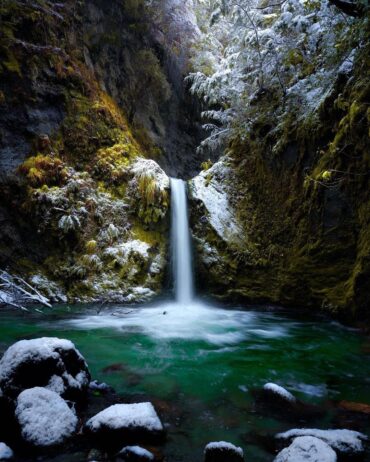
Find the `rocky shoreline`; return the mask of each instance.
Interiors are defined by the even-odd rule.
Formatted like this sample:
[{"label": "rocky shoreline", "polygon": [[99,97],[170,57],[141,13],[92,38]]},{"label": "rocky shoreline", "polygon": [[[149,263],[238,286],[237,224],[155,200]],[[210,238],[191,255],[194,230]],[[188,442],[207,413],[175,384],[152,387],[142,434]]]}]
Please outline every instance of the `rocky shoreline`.
[{"label": "rocky shoreline", "polygon": [[[107,385],[92,380],[87,363],[71,341],[46,337],[32,340],[22,340],[9,347],[0,361],[0,460],[28,461],[33,460],[82,460],[99,462],[110,461],[142,462],[149,461],[166,461],[167,420],[167,413],[158,412],[151,402],[126,402]],[[364,460],[368,444],[367,436],[354,430],[336,429],[293,428],[283,433],[277,434],[270,439],[271,457],[276,462],[320,461],[325,462]],[[289,417],[294,422],[312,422],[324,411],[320,408],[300,401],[288,391],[273,383],[268,383],[261,389],[252,391],[257,413],[274,413]],[[204,449],[204,462],[240,462],[244,460],[243,450],[229,442],[209,442]],[[55,459],[58,454],[62,459]]]}]

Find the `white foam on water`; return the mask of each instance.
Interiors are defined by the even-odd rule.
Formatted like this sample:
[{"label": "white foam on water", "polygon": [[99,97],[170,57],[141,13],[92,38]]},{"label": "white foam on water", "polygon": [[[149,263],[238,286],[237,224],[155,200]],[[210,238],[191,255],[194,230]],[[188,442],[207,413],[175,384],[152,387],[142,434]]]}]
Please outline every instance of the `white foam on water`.
[{"label": "white foam on water", "polygon": [[[89,316],[63,321],[64,325],[84,330],[106,328],[111,328],[123,332],[142,333],[156,339],[178,339],[199,340],[218,345],[236,344],[252,336],[255,337],[266,338],[266,331],[258,327],[264,314],[237,310],[229,310],[216,307],[195,300],[185,306],[174,302],[161,303],[156,306],[138,308],[134,308],[127,313],[127,307],[120,310],[116,309],[112,312]],[[280,326],[270,326],[268,338],[276,338],[288,336],[287,329]]]}]

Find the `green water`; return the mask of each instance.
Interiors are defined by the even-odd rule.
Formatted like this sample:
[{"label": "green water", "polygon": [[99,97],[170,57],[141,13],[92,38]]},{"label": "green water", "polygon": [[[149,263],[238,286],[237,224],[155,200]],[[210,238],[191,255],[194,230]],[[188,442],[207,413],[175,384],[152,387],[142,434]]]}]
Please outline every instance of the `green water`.
[{"label": "green water", "polygon": [[[313,424],[322,428],[339,428],[338,416],[331,401],[345,400],[370,404],[370,373],[369,348],[366,338],[335,323],[319,319],[295,319],[283,312],[257,311],[238,308],[233,310],[216,307],[200,307],[179,313],[179,307],[163,305],[139,310],[113,308],[97,314],[95,308],[59,307],[44,314],[23,314],[16,312],[4,312],[1,316],[0,348],[2,353],[14,341],[42,336],[56,336],[71,339],[85,357],[94,379],[108,383],[127,399],[152,400],[168,428],[168,440],[164,451],[170,461],[201,462],[203,447],[210,441],[227,440],[243,447],[247,460],[258,462],[272,461],[274,456],[263,444],[264,437],[299,426],[298,422],[285,421],[285,417],[260,413],[254,406],[251,391],[267,382],[275,382],[285,387],[303,401],[320,405],[327,409],[325,416]],[[356,428],[369,434],[369,425],[360,420]]]}]

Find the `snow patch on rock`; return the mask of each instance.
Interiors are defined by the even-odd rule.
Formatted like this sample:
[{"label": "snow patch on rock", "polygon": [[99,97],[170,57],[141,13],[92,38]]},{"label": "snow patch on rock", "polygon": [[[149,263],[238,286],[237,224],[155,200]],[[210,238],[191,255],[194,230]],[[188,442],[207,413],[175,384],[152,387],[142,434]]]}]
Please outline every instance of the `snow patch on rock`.
[{"label": "snow patch on rock", "polygon": [[291,445],[280,452],[274,460],[274,462],[337,462],[337,455],[329,445],[320,439],[310,436],[302,436],[295,439]]},{"label": "snow patch on rock", "polygon": [[243,452],[242,448],[236,446],[231,443],[223,441],[219,441],[221,442],[212,442],[206,445],[205,451],[213,449],[228,450],[232,451],[239,454],[239,455],[243,457]]},{"label": "snow patch on rock", "polygon": [[2,442],[0,442],[0,461],[8,460],[13,458],[14,454],[11,448],[4,443]]},{"label": "snow patch on rock", "polygon": [[226,165],[226,158],[224,158],[216,163],[208,170],[202,172],[191,181],[191,194],[193,198],[202,202],[207,211],[209,223],[218,235],[225,241],[232,241],[238,238],[241,232],[240,228],[235,220],[234,208],[230,201],[227,185],[231,177],[232,173],[231,168]]},{"label": "snow patch on rock", "polygon": [[119,453],[119,455],[123,456],[125,459],[125,457],[139,461],[152,461],[154,460],[154,456],[152,453],[145,449],[139,446],[127,446],[122,449]]},{"label": "snow patch on rock", "polygon": [[143,403],[125,404],[117,404],[109,407],[93,417],[86,423],[86,427],[93,432],[99,431],[103,428],[109,428],[113,430],[129,428],[133,428],[144,429],[150,432],[154,432],[163,431],[163,426],[152,404],[148,402]]},{"label": "snow patch on rock", "polygon": [[295,402],[297,400],[296,399],[289,391],[282,387],[274,383],[267,383],[263,386],[263,390],[272,392],[273,393],[278,395],[282,398],[287,400],[291,402]]},{"label": "snow patch on rock", "polygon": [[[34,385],[44,385],[51,390],[59,393],[63,393],[69,388],[81,391],[88,386],[90,379],[86,363],[83,357],[75,347],[71,341],[57,338],[46,337],[38,339],[24,340],[18,341],[7,349],[0,361],[0,383],[5,393],[16,394],[26,388],[29,380],[27,376],[29,373],[28,368],[32,365],[39,367],[43,366],[50,370],[50,378],[47,384],[41,383],[46,377],[40,377],[40,383],[37,383],[37,374],[34,381]],[[65,356],[70,359],[73,354],[76,364],[72,367],[79,367],[78,371],[74,377],[68,367],[65,363],[63,357]]]},{"label": "snow patch on rock", "polygon": [[146,176],[151,175],[156,181],[157,187],[162,190],[169,189],[170,185],[170,181],[168,176],[166,174],[161,168],[154,160],[141,158],[137,158],[137,160],[132,164],[131,168],[131,172],[135,177],[139,177],[144,175]]},{"label": "snow patch on rock", "polygon": [[359,453],[364,451],[363,441],[367,440],[367,436],[359,432],[345,429],[333,429],[329,430],[311,429],[301,428],[303,429],[293,429],[286,432],[277,434],[276,437],[283,439],[289,439],[301,436],[311,436],[320,439],[331,446],[333,448],[344,453]]},{"label": "snow patch on rock", "polygon": [[77,428],[78,419],[74,412],[69,408],[67,404],[57,393],[42,387],[35,387],[24,391],[18,396],[15,414],[21,427],[21,432],[24,439],[28,442],[36,446],[45,447],[60,444],[73,434]]}]

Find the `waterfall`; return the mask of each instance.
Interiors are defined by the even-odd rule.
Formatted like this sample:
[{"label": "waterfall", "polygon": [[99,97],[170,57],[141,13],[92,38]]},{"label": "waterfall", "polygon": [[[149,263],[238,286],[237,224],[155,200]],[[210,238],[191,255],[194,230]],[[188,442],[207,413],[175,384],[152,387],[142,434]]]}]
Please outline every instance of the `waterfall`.
[{"label": "waterfall", "polygon": [[173,276],[176,300],[179,304],[188,304],[193,298],[193,277],[192,266],[191,243],[188,216],[186,188],[186,184],[183,180],[171,178],[171,228]]}]

